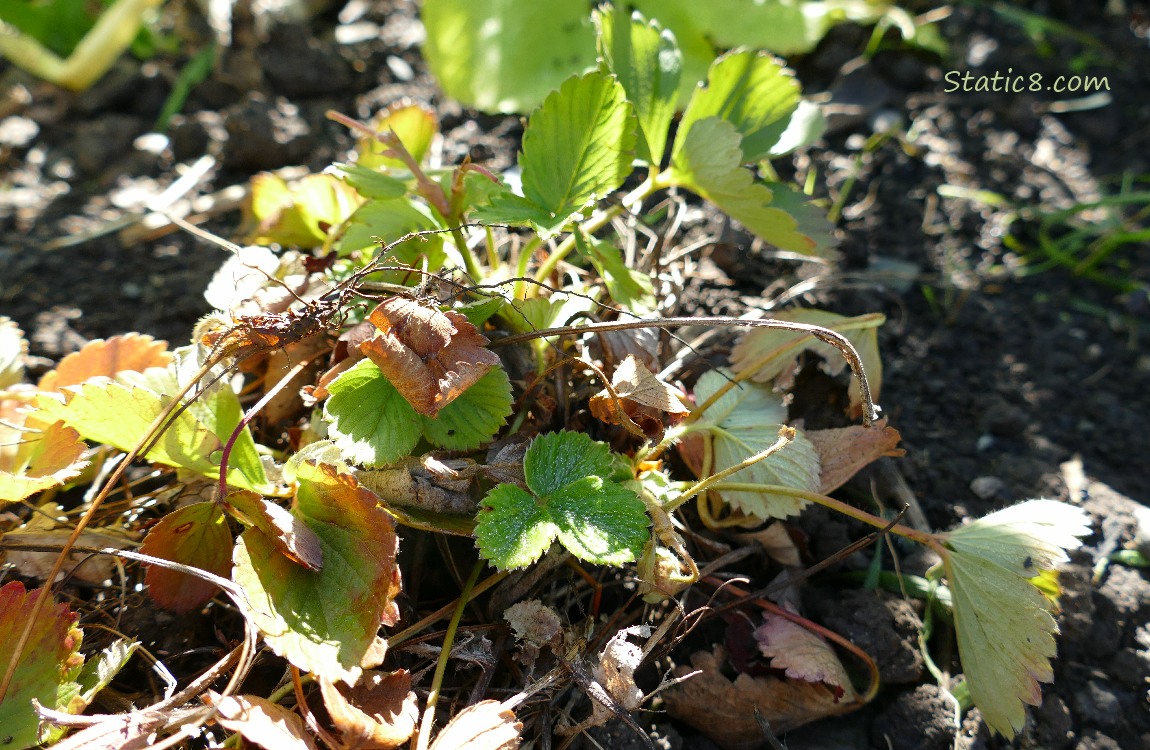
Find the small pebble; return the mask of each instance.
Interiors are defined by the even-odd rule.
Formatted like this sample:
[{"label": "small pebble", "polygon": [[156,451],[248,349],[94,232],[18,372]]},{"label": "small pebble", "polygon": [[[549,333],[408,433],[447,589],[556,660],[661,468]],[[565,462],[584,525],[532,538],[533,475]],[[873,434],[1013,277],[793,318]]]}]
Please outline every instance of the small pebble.
[{"label": "small pebble", "polygon": [[978,452],[985,452],[994,446],[995,442],[994,436],[984,433],[977,439],[976,448]]},{"label": "small pebble", "polygon": [[411,81],[415,76],[415,72],[411,65],[404,59],[394,55],[390,55],[385,59],[388,67],[397,80],[402,81]]},{"label": "small pebble", "polygon": [[1008,492],[1005,482],[1001,479],[993,476],[983,476],[975,479],[971,482],[970,489],[977,497],[983,500],[990,500],[1004,495]]}]

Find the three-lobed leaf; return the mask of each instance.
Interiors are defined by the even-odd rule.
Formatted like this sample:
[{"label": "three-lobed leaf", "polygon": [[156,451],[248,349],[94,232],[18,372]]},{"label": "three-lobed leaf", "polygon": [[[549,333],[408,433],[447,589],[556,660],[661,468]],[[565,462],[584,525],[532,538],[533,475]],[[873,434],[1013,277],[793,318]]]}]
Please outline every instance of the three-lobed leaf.
[{"label": "three-lobed leaf", "polygon": [[1050,682],[1054,675],[1049,660],[1055,656],[1057,626],[1052,614],[1053,602],[1035,583],[1066,558],[1066,550],[1080,546],[1080,537],[1090,532],[1087,516],[1081,509],[1051,500],[1031,500],[990,515],[941,536],[943,544],[940,550],[953,601],[954,621],[961,663],[972,698],[990,727],[1009,738],[1026,723],[1024,704],[1037,705],[1041,702],[1040,682]]},{"label": "three-lobed leaf", "polygon": [[536,437],[524,456],[524,472],[527,489],[511,484],[501,484],[490,491],[483,500],[475,531],[476,541],[482,555],[501,569],[523,568],[539,558],[556,538],[579,559],[598,564],[621,564],[636,559],[647,540],[649,522],[644,504],[636,494],[612,479],[616,474],[615,462],[608,447],[581,433],[562,431]]}]

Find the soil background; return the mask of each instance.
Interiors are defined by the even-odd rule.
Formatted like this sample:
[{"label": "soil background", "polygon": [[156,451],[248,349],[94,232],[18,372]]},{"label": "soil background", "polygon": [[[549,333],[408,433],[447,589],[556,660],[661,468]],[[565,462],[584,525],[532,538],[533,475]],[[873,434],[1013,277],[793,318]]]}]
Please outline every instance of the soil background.
[{"label": "soil background", "polygon": [[[904,479],[933,528],[944,529],[1017,500],[1043,496],[1078,502],[1092,512],[1097,530],[1061,577],[1066,588],[1055,682],[1014,746],[1034,748],[1150,748],[1150,585],[1142,571],[1112,566],[1098,583],[1090,579],[1096,559],[1133,540],[1135,504],[1150,501],[1146,454],[1150,441],[1150,299],[1150,249],[1145,242],[1122,248],[1112,274],[1143,285],[1125,293],[1058,268],[1026,277],[1016,249],[1037,247],[1035,216],[1116,192],[1121,175],[1150,178],[1150,9],[1143,3],[1077,3],[1048,0],[1028,7],[1095,41],[1049,34],[1044,47],[986,4],[957,4],[938,27],[951,48],[946,58],[892,41],[867,61],[861,58],[871,31],[848,24],[835,28],[814,52],[791,60],[807,95],[822,95],[832,113],[830,130],[813,149],[776,165],[781,175],[801,180],[814,169],[816,195],[837,200],[853,176],[840,227],[842,258],[834,271],[775,258],[736,228],[713,225],[722,240],[703,249],[705,272],[689,285],[688,303],[702,315],[769,306],[796,283],[811,281],[797,300],[844,314],[884,311],[882,404],[908,453],[889,470]],[[214,75],[197,87],[163,139],[148,136],[182,60],[123,61],[92,90],[77,96],[0,66],[0,313],[14,318],[28,334],[41,369],[92,339],[135,330],[181,344],[208,307],[201,293],[225,253],[179,232],[125,241],[115,232],[61,249],[46,249],[52,241],[81,236],[129,214],[173,181],[175,167],[211,153],[220,165],[196,190],[204,195],[242,184],[259,171],[297,165],[316,170],[344,157],[352,145],[346,131],[322,116],[330,108],[363,118],[404,96],[436,107],[442,125],[444,164],[467,156],[496,172],[513,164],[521,121],[466,111],[442,99],[417,52],[421,34],[411,2],[370,3],[355,21],[373,33],[358,42],[337,43],[338,6],[302,25],[276,24],[265,42],[235,45]],[[921,669],[912,670],[863,711],[796,730],[786,737],[789,748],[918,748],[951,746],[946,704]],[[946,72],[1066,75],[1085,54],[1092,60],[1081,72],[1108,79],[1110,101],[1074,110],[1053,93],[943,92]],[[899,602],[870,595],[867,601],[816,602],[827,621],[858,641],[876,637],[876,620],[897,619]],[[705,737],[655,716],[667,747],[710,748]],[[1012,744],[989,736],[973,712],[958,740],[962,747],[1006,747]],[[954,196],[964,191],[989,190],[1032,212],[1011,223],[1015,209]],[[240,221],[235,211],[219,213],[208,226],[227,236]],[[899,134],[866,151],[862,141],[888,126]],[[603,747],[623,747],[629,730],[614,726]],[[187,13],[189,39],[208,32]],[[859,531],[843,526],[843,540]]]}]

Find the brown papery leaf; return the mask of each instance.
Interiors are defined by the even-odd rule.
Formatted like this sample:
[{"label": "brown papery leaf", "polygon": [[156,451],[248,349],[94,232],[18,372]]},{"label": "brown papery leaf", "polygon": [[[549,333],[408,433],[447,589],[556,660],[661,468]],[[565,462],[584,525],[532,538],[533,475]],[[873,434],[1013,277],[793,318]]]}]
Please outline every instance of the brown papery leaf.
[{"label": "brown papery leaf", "polygon": [[674,418],[689,413],[690,409],[680,400],[676,389],[662,381],[633,355],[629,354],[616,369],[612,377],[612,385],[617,395],[617,399],[606,389],[592,396],[589,404],[592,415],[607,424],[622,424],[624,415],[639,426],[648,437],[661,438],[663,431],[662,414],[670,414]]},{"label": "brown papery leaf", "polygon": [[764,617],[764,624],[755,630],[755,638],[762,653],[770,659],[772,668],[783,670],[788,677],[808,682],[819,682],[831,686],[835,691],[837,700],[854,701],[855,693],[843,666],[830,646],[818,635],[796,623],[781,616],[768,613]]},{"label": "brown papery leaf", "polygon": [[165,341],[158,341],[147,335],[131,333],[112,337],[106,340],[98,339],[89,342],[78,351],[64,357],[56,368],[44,374],[37,387],[44,391],[56,391],[65,386],[79,384],[95,377],[113,377],[117,372],[128,371],[142,372],[150,367],[165,367],[173,361]]},{"label": "brown papery leaf", "polygon": [[220,697],[212,692],[212,701],[218,710],[216,721],[226,729],[239,733],[248,741],[270,750],[315,750],[316,746],[306,729],[303,719],[298,715],[268,700],[252,695]]},{"label": "brown papery leaf", "polygon": [[352,688],[323,679],[319,680],[325,705],[333,723],[341,733],[345,746],[359,750],[390,750],[404,744],[414,733],[418,717],[417,697],[411,690],[411,677],[409,672],[401,669],[391,673],[366,671],[356,687]]},{"label": "brown papery leaf", "polygon": [[358,348],[370,358],[417,412],[431,418],[500,362],[497,355],[485,348],[488,341],[464,316],[453,311],[444,312],[427,307],[414,300],[402,297],[393,297],[383,302],[367,317],[379,332]]},{"label": "brown papery leaf", "polygon": [[722,673],[726,655],[723,647],[717,646],[712,652],[697,652],[690,657],[693,669],[682,665],[674,670],[675,676],[683,676],[697,669],[702,673],[667,689],[663,694],[669,713],[704,733],[724,750],[749,750],[765,747],[765,741],[755,714],[756,709],[768,722],[775,733],[780,734],[820,718],[849,712],[859,707],[860,703],[836,699],[834,689],[822,683],[781,679],[773,676],[755,677],[741,673],[732,681]]},{"label": "brown papery leaf", "polygon": [[811,441],[819,455],[820,465],[820,493],[827,494],[841,486],[865,466],[883,456],[899,457],[905,454],[905,450],[896,447],[901,439],[899,432],[888,425],[886,420],[882,419],[867,427],[856,425],[844,428],[808,431],[806,435]]},{"label": "brown papery leaf", "polygon": [[511,709],[505,708],[499,701],[485,700],[462,710],[444,727],[430,746],[430,750],[515,750],[519,749],[522,726]]}]

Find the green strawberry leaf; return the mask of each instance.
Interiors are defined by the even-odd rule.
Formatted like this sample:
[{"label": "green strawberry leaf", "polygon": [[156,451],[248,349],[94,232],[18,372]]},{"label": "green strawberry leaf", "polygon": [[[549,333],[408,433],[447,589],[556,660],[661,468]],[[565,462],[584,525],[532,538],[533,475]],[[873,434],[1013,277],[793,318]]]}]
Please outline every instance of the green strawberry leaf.
[{"label": "green strawberry leaf", "polygon": [[635,493],[611,479],[616,467],[608,447],[581,433],[562,431],[536,437],[523,458],[527,490],[511,484],[501,484],[490,491],[483,500],[475,531],[476,540],[482,555],[501,569],[522,568],[534,562],[556,538],[578,558],[592,563],[617,565],[636,560],[647,540],[649,522],[644,504]]},{"label": "green strawberry leaf", "polygon": [[[202,502],[182,507],[168,514],[149,530],[140,551],[144,554],[197,568],[225,578],[230,574],[233,539],[220,506],[213,502]],[[145,580],[152,598],[161,606],[179,613],[187,613],[209,600],[219,589],[214,583],[185,573],[154,565],[148,565]]]},{"label": "green strawberry leaf", "polygon": [[[785,421],[786,411],[780,395],[761,385],[744,381],[719,398],[695,425],[711,442],[713,460],[712,473],[723,471],[768,448],[777,441],[779,429]],[[796,438],[781,450],[727,478],[726,482],[750,483],[762,485],[780,485],[817,493],[819,488],[820,466],[817,450],[801,430],[796,430]],[[736,509],[759,518],[782,518],[799,513],[808,502],[800,498],[749,491],[723,490],[719,493],[724,501]],[[698,379],[695,389],[695,403],[703,404],[727,382],[722,373],[711,370]]]},{"label": "green strawberry leaf", "polygon": [[528,112],[571,73],[593,65],[595,58],[594,35],[590,25],[586,5],[565,0],[536,0],[511,6],[504,0],[424,0],[420,15],[427,35],[422,51],[433,73],[448,96],[483,111],[505,113]]},{"label": "green strawberry leaf", "polygon": [[401,180],[383,173],[374,168],[358,164],[338,164],[339,171],[343,174],[344,180],[356,190],[363,197],[373,201],[386,200],[391,200],[403,197],[407,192],[407,185]]},{"label": "green strawberry leaf", "polygon": [[404,198],[386,200],[372,200],[359,207],[351,217],[338,246],[341,256],[377,245],[381,242],[389,245],[386,251],[389,264],[422,267],[425,258],[429,273],[441,269],[446,256],[441,235],[433,234],[411,239],[399,244],[392,244],[409,233],[431,230],[440,228],[428,210]]},{"label": "green strawberry leaf", "polygon": [[580,231],[575,231],[576,248],[592,265],[601,276],[613,301],[635,314],[654,310],[655,304],[653,282],[648,275],[627,267],[622,251],[610,244],[593,237],[587,237]]},{"label": "green strawberry leaf", "polygon": [[629,101],[633,104],[638,122],[637,157],[657,167],[661,162],[666,145],[670,124],[675,112],[683,59],[673,35],[654,21],[649,22],[637,13],[628,18],[627,13],[617,7],[608,6],[593,13],[598,33],[598,47],[601,60],[623,85]]},{"label": "green strawberry leaf", "polygon": [[322,547],[323,569],[312,572],[281,553],[275,542],[257,527],[248,528],[241,536],[234,553],[234,579],[244,590],[252,605],[251,616],[272,650],[296,666],[331,681],[342,680],[354,685],[361,673],[364,659],[375,646],[378,626],[394,624],[399,614],[393,600],[401,586],[395,559],[398,543],[392,516],[378,506],[378,497],[330,465],[305,463],[296,467],[297,490],[292,513],[318,536]]},{"label": "green strawberry leaf", "polygon": [[1080,537],[1090,534],[1089,519],[1083,510],[1057,501],[1033,500],[999,511],[941,536],[943,544],[940,550],[953,601],[954,622],[960,658],[971,695],[988,725],[1009,739],[1025,725],[1025,704],[1041,704],[1040,682],[1053,681],[1050,659],[1056,655],[1056,623],[1052,615],[1053,601],[1035,582],[1049,583],[1047,572],[1068,559],[1065,550],[1080,547]]},{"label": "green strawberry leaf", "polygon": [[552,92],[530,118],[523,139],[519,162],[522,172],[523,198],[504,191],[493,196],[490,207],[483,207],[477,212],[482,220],[530,224],[545,236],[556,234],[577,213],[618,188],[631,172],[636,138],[636,124],[632,108],[621,85],[616,78],[598,71],[567,79],[557,91]]},{"label": "green strawberry leaf", "polygon": [[[32,705],[33,698],[50,709],[79,713],[84,707],[80,698],[81,686],[77,680],[85,660],[79,650],[83,634],[75,625],[78,618],[65,603],[44,607],[32,626],[31,638],[25,647],[4,699],[0,704],[0,719],[5,747],[21,749],[40,746],[41,739],[50,741],[60,736],[62,729],[50,729],[44,739],[38,735],[39,717]],[[18,641],[21,633],[27,625],[40,591],[26,592],[22,582],[12,581],[0,587],[0,643],[6,644],[4,656],[10,655],[9,648]]]},{"label": "green strawberry leaf", "polygon": [[[394,132],[416,163],[421,163],[428,152],[438,131],[438,123],[435,113],[422,105],[411,103],[399,103],[379,113],[372,121],[372,128],[377,133]],[[408,167],[402,160],[384,155],[387,147],[373,136],[361,135],[357,143],[356,164],[371,171],[393,169],[407,171]],[[368,195],[360,190],[365,197],[385,197]],[[387,197],[398,197],[401,193]]]},{"label": "green strawberry leaf", "polygon": [[338,377],[328,386],[331,395],[324,409],[325,420],[329,422],[331,437],[349,462],[369,466],[387,465],[410,453],[422,435],[437,446],[457,450],[471,450],[490,440],[504,423],[511,410],[512,398],[509,378],[501,368],[494,368],[432,418],[420,415],[371,361],[365,359]]},{"label": "green strawberry leaf", "polygon": [[690,189],[714,204],[760,238],[780,248],[807,254],[821,250],[814,239],[802,233],[795,218],[782,209],[771,206],[774,194],[766,185],[756,183],[750,170],[742,166],[741,138],[734,124],[715,117],[707,117],[691,124],[690,129],[677,145],[673,155],[669,178],[676,184]]},{"label": "green strawberry leaf", "polygon": [[[744,51],[722,55],[711,65],[705,86],[697,89],[684,112],[678,132],[688,136],[696,123],[710,117],[717,117],[731,124],[741,136],[739,164],[748,164],[767,157],[781,138],[800,103],[801,89],[793,74],[769,54]],[[681,151],[677,142],[675,152]]]}]

